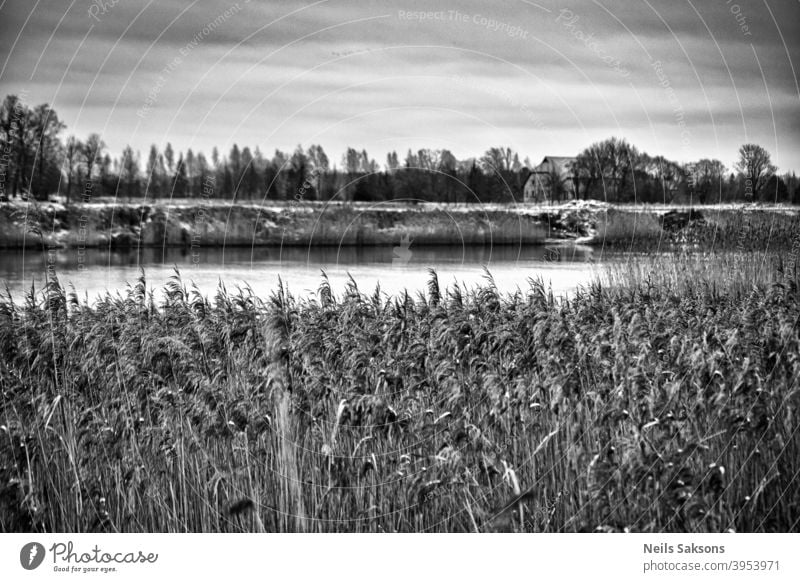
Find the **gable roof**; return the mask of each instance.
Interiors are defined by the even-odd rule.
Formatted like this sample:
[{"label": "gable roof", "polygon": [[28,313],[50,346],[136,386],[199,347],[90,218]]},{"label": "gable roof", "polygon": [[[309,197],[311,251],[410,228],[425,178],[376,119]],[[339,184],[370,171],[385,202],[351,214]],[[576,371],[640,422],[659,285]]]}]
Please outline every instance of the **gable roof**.
[{"label": "gable roof", "polygon": [[548,173],[555,169],[558,173],[562,173],[567,170],[568,165],[573,163],[576,161],[576,157],[559,156],[545,156],[541,163],[532,169],[532,172],[537,173]]}]

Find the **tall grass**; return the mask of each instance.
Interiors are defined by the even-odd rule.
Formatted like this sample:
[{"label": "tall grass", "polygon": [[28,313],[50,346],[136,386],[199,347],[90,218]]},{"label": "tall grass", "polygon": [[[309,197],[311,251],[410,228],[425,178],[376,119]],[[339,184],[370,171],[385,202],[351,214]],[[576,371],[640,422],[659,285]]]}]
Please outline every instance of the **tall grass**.
[{"label": "tall grass", "polygon": [[434,272],[425,292],[393,298],[361,292],[354,282],[337,298],[324,277],[316,299],[296,299],[282,286],[264,301],[246,289],[229,292],[222,287],[211,300],[185,287],[176,274],[158,304],[143,277],[122,296],[108,295],[88,306],[55,283],[18,305],[9,298],[0,303],[0,531],[360,531],[798,531],[800,517],[798,401],[800,390],[800,296],[797,277],[759,278],[740,268],[728,278],[675,263],[670,267],[621,271],[559,302],[536,280],[523,292],[501,295],[490,279],[479,289],[441,288]]},{"label": "tall grass", "polygon": [[594,241],[605,246],[640,252],[648,252],[678,248],[702,249],[708,252],[725,251],[750,252],[771,252],[794,247],[800,232],[800,212],[793,209],[782,210],[743,207],[736,209],[723,209],[703,208],[701,220],[693,220],[681,228],[665,224],[665,219],[651,209],[642,211],[611,208],[597,214]]},{"label": "tall grass", "polygon": [[698,285],[705,285],[712,296],[730,295],[742,298],[752,292],[754,288],[762,290],[775,285],[790,289],[800,277],[796,262],[786,261],[782,255],[774,253],[730,253],[664,253],[656,255],[628,254],[622,260],[612,261],[605,265],[598,278],[604,285],[619,288],[643,288],[656,287],[676,293],[691,292]]}]

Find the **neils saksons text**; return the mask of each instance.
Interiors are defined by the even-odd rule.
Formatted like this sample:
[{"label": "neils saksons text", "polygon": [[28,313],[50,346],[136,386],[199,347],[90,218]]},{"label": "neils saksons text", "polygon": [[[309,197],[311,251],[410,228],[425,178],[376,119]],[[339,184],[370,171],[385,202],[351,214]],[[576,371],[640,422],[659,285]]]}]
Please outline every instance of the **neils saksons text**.
[{"label": "neils saksons text", "polygon": [[722,545],[710,545],[684,544],[675,544],[662,543],[658,544],[644,544],[644,553],[654,553],[665,554],[669,553],[688,554],[709,554],[713,553],[720,554],[725,554],[725,547]]}]

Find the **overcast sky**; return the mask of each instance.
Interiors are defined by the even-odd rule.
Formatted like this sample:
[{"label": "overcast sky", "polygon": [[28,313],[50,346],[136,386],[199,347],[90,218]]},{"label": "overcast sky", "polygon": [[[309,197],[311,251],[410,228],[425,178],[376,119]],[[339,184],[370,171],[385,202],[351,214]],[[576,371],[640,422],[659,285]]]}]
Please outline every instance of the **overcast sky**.
[{"label": "overcast sky", "polygon": [[0,92],[23,94],[30,104],[51,103],[73,134],[101,133],[115,155],[129,142],[145,156],[150,143],[209,153],[214,144],[226,152],[232,144],[259,146],[265,154],[320,142],[338,164],[347,145],[366,150],[382,164],[387,151],[447,147],[459,158],[477,156],[491,146],[510,146],[536,163],[545,155],[574,155],[592,142],[614,135],[624,137],[643,150],[680,161],[716,156],[730,167],[742,142],[757,142],[769,150],[781,171],[800,170],[800,96],[796,71],[800,71],[800,0],[617,0],[389,1],[349,0],[238,2],[156,0],[0,0]]}]

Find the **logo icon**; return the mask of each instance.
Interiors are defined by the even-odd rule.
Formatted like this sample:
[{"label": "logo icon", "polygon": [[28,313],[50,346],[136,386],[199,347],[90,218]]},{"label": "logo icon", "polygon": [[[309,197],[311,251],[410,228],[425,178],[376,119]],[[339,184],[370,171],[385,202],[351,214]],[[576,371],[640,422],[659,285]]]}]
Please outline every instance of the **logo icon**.
[{"label": "logo icon", "polygon": [[410,260],[413,253],[409,248],[411,243],[410,237],[406,234],[401,238],[400,245],[393,248],[393,255],[392,266],[406,266]]},{"label": "logo icon", "polygon": [[45,557],[45,549],[42,544],[35,542],[30,542],[23,546],[20,552],[20,562],[23,568],[27,570],[33,570],[40,566]]}]

